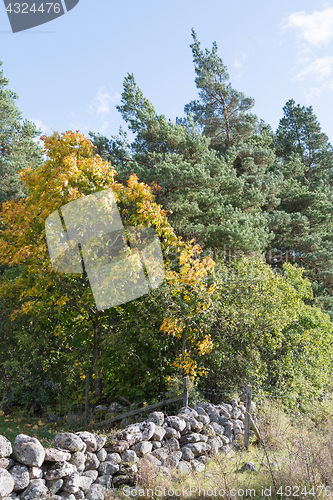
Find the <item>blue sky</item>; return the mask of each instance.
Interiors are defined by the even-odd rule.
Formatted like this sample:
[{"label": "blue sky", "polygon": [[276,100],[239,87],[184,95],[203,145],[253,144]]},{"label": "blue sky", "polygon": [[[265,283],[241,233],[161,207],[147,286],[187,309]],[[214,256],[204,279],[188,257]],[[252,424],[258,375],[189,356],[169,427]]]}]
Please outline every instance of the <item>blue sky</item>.
[{"label": "blue sky", "polygon": [[197,97],[191,49],[191,27],[195,28],[202,47],[210,49],[213,41],[217,42],[220,56],[228,69],[233,87],[254,98],[256,103],[253,111],[275,129],[283,113],[283,107],[290,97],[302,105],[312,105],[324,132],[333,144],[332,98],[333,94],[333,2],[323,2],[316,0],[245,0],[230,2],[219,0],[182,0],[154,1],[150,0],[114,2],[110,0],[80,0],[79,4],[65,15],[47,24],[13,35],[2,1],[0,5],[0,58],[4,74],[10,81],[10,88],[19,94],[18,106],[23,117],[35,121],[48,135],[54,131],[78,130],[87,134],[89,130],[109,136],[117,134],[122,119],[115,107],[120,101],[123,80],[127,73],[134,73],[137,83],[158,112],[173,120],[183,115],[184,105]]}]

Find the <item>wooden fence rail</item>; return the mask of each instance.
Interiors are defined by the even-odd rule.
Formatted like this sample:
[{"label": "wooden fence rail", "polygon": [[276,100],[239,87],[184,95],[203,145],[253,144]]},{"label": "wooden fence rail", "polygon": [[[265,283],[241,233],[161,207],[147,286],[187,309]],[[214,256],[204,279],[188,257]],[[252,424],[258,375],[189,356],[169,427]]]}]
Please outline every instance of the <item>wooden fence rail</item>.
[{"label": "wooden fence rail", "polygon": [[[183,401],[183,406],[188,406],[188,397],[189,377],[184,377],[183,394],[179,396],[172,398],[150,405],[129,411],[103,421],[96,423],[95,422],[95,426],[99,427],[125,418],[131,416],[147,411],[156,409],[163,406],[179,401]],[[87,401],[86,406],[87,408]],[[87,416],[87,409],[86,414]]]},{"label": "wooden fence rail", "polygon": [[125,418],[131,416],[144,412],[156,409],[157,408],[164,406],[168,404],[184,400],[184,395],[183,395],[165,400],[164,401],[147,406],[136,409],[130,411],[111,418],[103,421],[101,422],[95,423],[95,426],[100,426],[108,424]]},{"label": "wooden fence rail", "polygon": [[[182,401],[184,407],[188,406],[188,394],[189,378],[184,376],[183,394],[163,401],[129,411],[103,421],[95,423],[95,427],[100,427],[122,419],[159,408],[167,405],[173,403]],[[244,427],[244,445],[246,449],[248,449],[249,443],[250,429],[253,429],[258,439],[262,440],[259,431],[250,415],[250,411],[252,399],[252,386],[248,384],[246,391],[246,409]],[[87,418],[87,402],[86,404],[86,420]]]}]

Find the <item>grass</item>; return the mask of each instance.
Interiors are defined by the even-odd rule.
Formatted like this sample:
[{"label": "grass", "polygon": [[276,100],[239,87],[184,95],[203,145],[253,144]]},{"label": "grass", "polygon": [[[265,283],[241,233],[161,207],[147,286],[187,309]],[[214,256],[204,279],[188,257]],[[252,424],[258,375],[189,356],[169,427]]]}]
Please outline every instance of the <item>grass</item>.
[{"label": "grass", "polygon": [[28,416],[22,410],[11,415],[6,415],[0,410],[0,433],[12,442],[12,446],[15,438],[18,434],[25,434],[37,438],[44,447],[54,447],[54,439],[57,434],[63,432],[74,432],[88,430],[97,434],[104,434],[99,427],[98,431],[93,427],[94,423],[93,422],[86,427],[84,421],[84,416],[74,416],[68,415],[55,422],[51,422],[46,418],[35,418]]},{"label": "grass", "polygon": [[42,422],[39,418],[27,418],[15,416],[0,416],[0,434],[1,434],[11,441],[12,445],[16,436],[19,434],[25,434],[37,438],[42,444],[45,447],[53,446],[54,437],[59,432],[58,427],[56,424]]}]

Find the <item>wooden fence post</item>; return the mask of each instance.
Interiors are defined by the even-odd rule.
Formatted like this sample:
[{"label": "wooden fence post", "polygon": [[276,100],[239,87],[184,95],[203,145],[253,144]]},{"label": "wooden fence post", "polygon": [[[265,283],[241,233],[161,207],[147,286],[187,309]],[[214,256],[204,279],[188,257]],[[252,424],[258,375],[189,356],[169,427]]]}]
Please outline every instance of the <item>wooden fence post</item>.
[{"label": "wooden fence post", "polygon": [[85,384],[85,425],[86,427],[88,423],[89,409],[89,371],[86,375]]},{"label": "wooden fence post", "polygon": [[189,377],[184,377],[184,384],[183,401],[183,407],[187,407],[188,405],[188,391],[189,381]]},{"label": "wooden fence post", "polygon": [[250,423],[250,410],[252,398],[252,386],[248,385],[246,389],[246,410],[245,419],[244,440],[244,446],[247,450],[248,449],[249,443]]}]

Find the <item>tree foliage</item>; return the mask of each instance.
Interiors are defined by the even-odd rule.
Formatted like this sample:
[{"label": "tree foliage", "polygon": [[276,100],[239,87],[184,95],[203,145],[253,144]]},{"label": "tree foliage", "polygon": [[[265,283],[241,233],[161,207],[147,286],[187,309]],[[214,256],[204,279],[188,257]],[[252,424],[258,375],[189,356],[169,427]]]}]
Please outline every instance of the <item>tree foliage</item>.
[{"label": "tree foliage", "polygon": [[[8,401],[20,398],[31,403],[28,386],[35,389],[46,404],[53,404],[66,395],[82,402],[84,378],[93,370],[95,400],[124,397],[136,401],[156,398],[176,378],[189,374],[202,390],[240,392],[250,381],[256,392],[288,395],[290,405],[300,404],[306,398],[316,398],[331,385],[332,321],[325,311],[332,313],[333,300],[332,191],[333,151],[311,107],[303,107],[290,100],[285,104],[283,117],[275,134],[268,125],[250,113],[255,101],[233,88],[215,42],[210,50],[201,48],[196,33],[192,30],[192,52],[199,98],[185,105],[185,117],[174,121],[158,114],[130,73],[125,78],[119,112],[133,135],[132,142],[121,127],[117,137],[107,138],[97,133],[90,133],[93,143],[81,133],[68,132],[44,138],[46,161],[38,163],[38,148],[32,140],[35,129],[27,121],[22,124],[14,103],[16,95],[5,89],[8,82],[0,75],[0,105],[5,110],[0,161],[2,176],[0,263],[3,267],[0,283],[0,311],[4,334],[0,349],[0,388]],[[45,221],[50,214],[69,203],[111,187],[127,234],[130,226],[153,227],[157,231],[162,247],[166,278],[161,286],[136,299],[105,310],[96,308],[87,273],[61,273],[52,268],[46,242]],[[86,220],[89,227],[96,223],[92,216]],[[13,363],[6,360],[9,352]],[[119,268],[119,284],[123,277]],[[22,171],[17,175],[19,162]]]},{"label": "tree foliage", "polygon": [[40,165],[42,161],[41,149],[39,145],[32,140],[38,136],[40,131],[37,130],[35,124],[26,120],[23,121],[15,102],[18,98],[17,94],[7,88],[9,81],[3,75],[3,71],[0,69],[0,203],[8,199],[23,197],[26,193],[18,175],[19,171],[26,168],[31,164],[34,166]]},{"label": "tree foliage", "polygon": [[285,255],[292,253],[295,262],[305,269],[305,274],[312,282],[316,302],[332,315],[333,275],[333,225],[332,221],[333,209],[333,150],[326,135],[322,131],[311,107],[302,107],[290,99],[284,108],[284,116],[281,120],[274,139],[274,143],[279,161],[277,168],[283,172],[284,178],[280,193],[281,202],[272,213],[270,219],[270,227],[274,234],[273,245]]},{"label": "tree foliage", "polygon": [[[177,253],[181,252],[180,272],[175,272],[170,269],[168,279],[171,289],[167,293],[172,296],[178,283],[178,275],[183,276],[183,268],[189,269],[185,256],[193,254],[192,246],[184,243],[177,237],[168,222],[164,212],[154,201],[151,191],[147,185],[138,182],[137,178],[134,174],[128,179],[126,187],[114,180],[116,173],[110,164],[94,154],[91,142],[84,135],[77,133],[67,132],[61,135],[55,133],[51,138],[43,137],[47,159],[46,163],[34,170],[28,169],[20,173],[28,192],[27,199],[6,201],[2,206],[1,220],[3,227],[3,238],[0,243],[1,262],[9,266],[17,266],[17,272],[10,275],[6,273],[1,285],[1,297],[8,298],[19,294],[20,302],[19,307],[10,314],[12,318],[31,314],[38,315],[45,320],[49,314],[60,321],[65,320],[66,326],[76,330],[78,346],[93,344],[93,350],[96,398],[102,396],[100,359],[101,343],[109,331],[107,319],[109,311],[97,310],[86,274],[80,275],[59,273],[53,269],[48,253],[45,232],[45,220],[53,211],[71,201],[106,188],[113,188],[124,224],[134,226],[154,226],[159,235],[165,257],[172,250]],[[192,277],[200,282],[205,262],[201,263],[195,258]],[[164,333],[173,333],[166,322],[164,326]],[[197,331],[196,342],[200,342],[200,332]],[[198,352],[205,352],[202,344]],[[87,225],[91,222],[87,216]]]},{"label": "tree foliage", "polygon": [[297,404],[304,398],[313,398],[330,386],[333,326],[328,315],[323,313],[319,308],[306,304],[313,294],[310,282],[302,277],[303,269],[285,263],[281,275],[261,260],[244,258],[230,264],[216,263],[215,274],[216,291],[214,303],[214,312],[215,320],[211,329],[211,337],[214,345],[211,356],[207,358],[208,377],[199,382],[199,387],[206,389],[227,388],[229,392],[244,390],[248,382],[255,387],[255,392],[283,395],[289,398],[290,404]]},{"label": "tree foliage", "polygon": [[269,146],[271,139],[263,124],[257,126],[260,131],[260,138],[251,137],[241,148],[231,147],[224,156],[209,147],[210,140],[200,134],[191,120],[186,125],[172,122],[163,115],[157,115],[153,106],[143,95],[132,74],[124,79],[124,90],[122,94],[122,104],[117,107],[129,127],[135,134],[134,142],[128,143],[126,134],[121,131],[119,136],[108,139],[97,134],[91,134],[98,153],[110,162],[117,171],[119,180],[124,183],[130,174],[135,172],[140,180],[152,186],[158,203],[168,212],[170,222],[178,234],[188,241],[194,238],[202,247],[221,248],[226,247],[245,251],[254,250],[263,251],[271,238],[268,229],[266,216],[262,209],[263,205],[271,209],[279,203],[277,196],[281,175],[269,172],[275,158]]},{"label": "tree foliage", "polygon": [[254,99],[247,97],[241,92],[234,89],[228,81],[230,77],[225,66],[217,53],[218,47],[214,41],[211,52],[207,49],[203,52],[200,47],[196,32],[192,29],[193,44],[191,46],[196,75],[195,83],[199,91],[199,100],[191,101],[185,108],[185,113],[193,116],[195,121],[201,126],[204,135],[211,138],[211,144],[214,148],[222,151],[240,142],[250,136],[255,129],[257,122],[256,116],[247,113],[254,105]]}]

